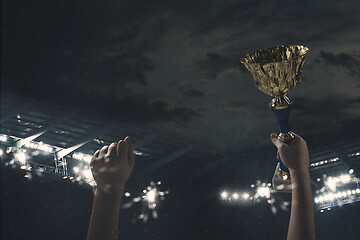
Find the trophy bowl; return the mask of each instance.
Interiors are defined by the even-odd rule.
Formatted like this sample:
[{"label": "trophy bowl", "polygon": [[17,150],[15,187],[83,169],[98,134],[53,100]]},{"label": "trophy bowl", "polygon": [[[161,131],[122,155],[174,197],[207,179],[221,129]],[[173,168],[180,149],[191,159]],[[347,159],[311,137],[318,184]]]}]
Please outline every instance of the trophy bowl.
[{"label": "trophy bowl", "polygon": [[279,109],[287,108],[291,102],[286,95],[287,93],[302,81],[302,69],[307,57],[308,48],[300,45],[291,45],[287,46],[279,46],[252,52],[241,58],[241,61],[249,71],[254,79],[255,85],[259,90],[275,98],[271,100],[270,105],[272,108]]}]

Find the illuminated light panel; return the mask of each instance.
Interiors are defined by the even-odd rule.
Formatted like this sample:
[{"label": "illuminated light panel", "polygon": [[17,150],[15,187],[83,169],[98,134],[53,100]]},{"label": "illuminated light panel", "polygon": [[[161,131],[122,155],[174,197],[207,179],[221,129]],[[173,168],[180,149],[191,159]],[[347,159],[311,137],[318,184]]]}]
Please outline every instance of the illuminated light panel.
[{"label": "illuminated light panel", "polygon": [[77,160],[82,161],[89,163],[91,162],[92,156],[93,155],[86,154],[79,152],[74,152],[72,156],[72,158]]},{"label": "illuminated light panel", "polygon": [[8,137],[6,137],[8,136],[4,134],[0,134],[0,141],[3,142],[7,142]]},{"label": "illuminated light panel", "polygon": [[357,189],[350,189],[333,193],[328,193],[322,194],[314,198],[314,201],[318,209],[324,209],[332,207],[339,206],[355,202],[360,201],[360,188],[355,188]]},{"label": "illuminated light panel", "polygon": [[268,187],[258,187],[257,192],[257,196],[258,194],[261,198],[262,197],[270,198],[270,188]]},{"label": "illuminated light panel", "polygon": [[0,157],[4,155],[4,153],[3,149],[0,149]]},{"label": "illuminated light panel", "polygon": [[339,158],[337,157],[327,160],[324,160],[316,162],[310,164],[310,167],[314,167],[321,166],[325,164],[328,164],[339,161]]},{"label": "illuminated light panel", "polygon": [[[327,178],[324,182],[325,186],[329,188],[332,192],[336,191],[336,188],[347,184],[351,182],[352,180],[352,178],[350,174],[343,174],[336,177],[331,177],[333,176],[327,177]],[[354,171],[350,171],[348,172],[352,172]]]},{"label": "illuminated light panel", "polygon": [[226,199],[228,197],[228,193],[225,191],[221,193],[221,195],[222,199]]},{"label": "illuminated light panel", "polygon": [[14,153],[14,156],[15,160],[22,164],[25,164],[26,162],[27,157],[25,153],[26,152],[20,151],[18,151]]},{"label": "illuminated light panel", "polygon": [[221,199],[229,202],[240,203],[244,202],[250,203],[249,200],[253,200],[253,203],[257,204],[258,203],[263,202],[264,199],[267,204],[269,204],[272,214],[276,215],[279,208],[285,211],[289,211],[289,202],[284,201],[281,199],[276,200],[276,195],[272,196],[273,191],[271,188],[271,183],[262,182],[258,180],[256,184],[251,184],[249,192],[244,192],[240,193],[239,191],[230,192],[226,191],[222,191],[219,195],[220,195]]},{"label": "illuminated light panel", "polygon": [[40,150],[44,152],[50,153],[53,152],[53,147],[49,145],[42,142],[41,142],[29,141],[31,142],[27,142],[23,145],[28,148]]},{"label": "illuminated light panel", "polygon": [[237,200],[239,197],[238,193],[234,193],[232,196],[233,199]]},{"label": "illuminated light panel", "polygon": [[354,153],[348,154],[348,157],[360,156],[360,152],[356,152]]},{"label": "illuminated light panel", "polygon": [[247,193],[243,193],[242,196],[243,200],[245,200],[249,199],[250,195]]},{"label": "illuminated light panel", "polygon": [[149,154],[146,154],[146,153],[135,150],[133,150],[133,153],[138,156],[149,156]]}]

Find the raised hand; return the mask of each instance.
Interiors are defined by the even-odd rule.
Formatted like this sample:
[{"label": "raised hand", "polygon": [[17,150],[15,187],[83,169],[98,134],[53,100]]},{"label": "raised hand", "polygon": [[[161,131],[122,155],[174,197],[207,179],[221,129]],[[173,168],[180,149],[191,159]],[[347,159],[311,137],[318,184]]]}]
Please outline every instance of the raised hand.
[{"label": "raised hand", "polygon": [[116,142],[112,143],[108,146],[104,146],[101,150],[96,151],[93,156],[90,164],[92,173],[97,184],[97,190],[106,192],[113,191],[122,190],[133,169],[135,162],[133,151],[130,141],[130,137],[126,137],[124,140],[120,140],[117,144]]}]

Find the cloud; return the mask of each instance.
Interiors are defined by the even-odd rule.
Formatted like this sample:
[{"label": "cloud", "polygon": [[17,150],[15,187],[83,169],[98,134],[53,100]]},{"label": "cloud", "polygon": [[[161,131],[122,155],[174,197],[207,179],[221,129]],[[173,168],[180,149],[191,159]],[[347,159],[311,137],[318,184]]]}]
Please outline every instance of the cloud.
[{"label": "cloud", "polygon": [[201,97],[205,96],[205,93],[201,91],[193,89],[187,91],[183,94],[187,97],[193,98],[194,97]]},{"label": "cloud", "polygon": [[265,103],[267,102],[261,102],[255,101],[251,102],[247,100],[239,100],[241,101],[232,102],[232,103],[225,106],[224,109],[229,111],[242,113],[245,114],[255,115],[257,114],[262,115],[268,113],[270,110],[268,104]]},{"label": "cloud", "polygon": [[349,69],[353,75],[357,73],[360,74],[360,61],[356,58],[349,55],[345,53],[341,53],[337,54],[320,51],[320,57],[324,60],[326,64],[344,67]]},{"label": "cloud", "polygon": [[194,63],[195,69],[193,70],[197,73],[202,72],[207,76],[205,77],[209,79],[213,79],[217,78],[222,75],[229,73],[236,72],[240,70],[243,72],[247,72],[246,68],[240,65],[240,59],[238,55],[238,54],[221,55],[217,53],[212,52],[208,52],[205,59],[198,61]]},{"label": "cloud", "polygon": [[308,131],[317,131],[326,130],[327,128],[331,128],[340,124],[344,121],[347,121],[352,119],[356,119],[360,117],[360,98],[351,98],[346,95],[339,94],[337,95],[329,96],[318,99],[314,99],[306,97],[304,98],[294,98],[294,104],[292,122],[298,126],[300,126],[305,129],[308,128]]}]

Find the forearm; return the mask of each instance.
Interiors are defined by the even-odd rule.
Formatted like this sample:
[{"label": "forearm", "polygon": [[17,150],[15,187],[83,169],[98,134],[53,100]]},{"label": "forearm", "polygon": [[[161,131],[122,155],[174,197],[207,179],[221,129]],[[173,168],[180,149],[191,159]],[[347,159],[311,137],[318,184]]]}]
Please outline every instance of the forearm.
[{"label": "forearm", "polygon": [[90,222],[88,233],[87,240],[114,240],[118,238],[118,222],[120,207],[122,193],[122,189],[114,193],[108,193],[101,191],[96,190],[94,197],[93,207]]},{"label": "forearm", "polygon": [[312,198],[310,180],[310,176],[308,171],[291,171],[290,169],[290,173],[292,184],[292,201],[290,221],[287,240],[311,240],[315,239],[315,232],[314,217],[313,202]]}]

